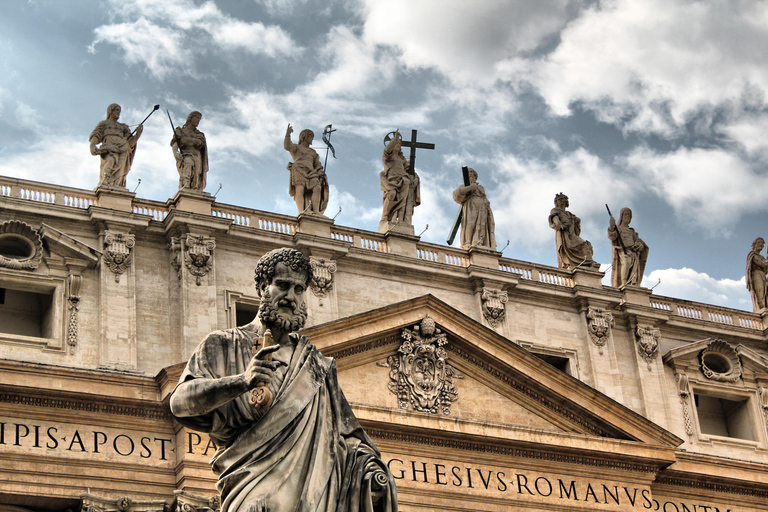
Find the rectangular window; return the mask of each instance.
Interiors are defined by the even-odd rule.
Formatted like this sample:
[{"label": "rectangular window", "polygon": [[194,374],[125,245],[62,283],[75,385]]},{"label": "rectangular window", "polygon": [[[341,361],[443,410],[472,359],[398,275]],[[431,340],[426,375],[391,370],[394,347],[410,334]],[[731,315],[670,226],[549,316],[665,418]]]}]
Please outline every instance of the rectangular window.
[{"label": "rectangular window", "polygon": [[0,288],[0,332],[7,334],[27,336],[39,338],[53,338],[53,290],[46,292],[36,292],[5,288]]},{"label": "rectangular window", "polygon": [[239,327],[243,326],[248,324],[254,320],[258,311],[258,305],[251,304],[247,303],[237,302],[235,305],[235,325]]},{"label": "rectangular window", "polygon": [[755,441],[748,399],[729,399],[695,393],[694,396],[701,434],[741,439],[751,441]]}]

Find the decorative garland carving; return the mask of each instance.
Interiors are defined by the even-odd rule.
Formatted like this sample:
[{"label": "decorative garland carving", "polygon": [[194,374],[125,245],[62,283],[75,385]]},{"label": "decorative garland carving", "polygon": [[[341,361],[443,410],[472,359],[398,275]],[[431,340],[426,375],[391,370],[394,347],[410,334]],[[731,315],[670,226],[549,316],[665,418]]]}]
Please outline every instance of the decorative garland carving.
[{"label": "decorative garland carving", "polygon": [[714,340],[707,345],[705,349],[700,352],[699,359],[702,371],[706,378],[720,382],[736,382],[742,377],[742,367],[737,353],[729,344],[721,340]]},{"label": "decorative garland carving", "polygon": [[334,277],[333,275],[337,269],[336,263],[331,260],[327,260],[323,258],[310,257],[310,262],[313,272],[313,277],[310,283],[311,290],[317,297],[322,298],[326,297],[332,288]]},{"label": "decorative garland carving", "polygon": [[[0,226],[0,248],[8,249],[5,255],[0,254],[0,267],[9,268],[13,270],[34,270],[38,267],[43,255],[43,250],[42,241],[38,232],[26,223],[15,220],[3,222]],[[21,252],[26,254],[12,255],[11,250],[14,252]]]},{"label": "decorative garland carving", "polygon": [[69,309],[69,317],[67,333],[67,343],[70,348],[70,354],[74,354],[75,346],[77,345],[78,337],[78,306],[80,299],[80,289],[82,281],[82,277],[78,275],[72,275],[70,274],[68,279],[69,283],[69,291],[68,295]]},{"label": "decorative garland carving", "polygon": [[689,410],[688,408],[690,393],[688,382],[688,376],[683,373],[676,374],[678,388],[678,392],[680,397],[683,410],[684,420],[687,435],[690,437],[694,434],[692,422]]},{"label": "decorative garland carving", "polygon": [[398,350],[398,354],[388,357],[386,365],[390,368],[388,389],[397,396],[399,408],[407,409],[410,403],[413,410],[435,414],[450,414],[451,403],[459,398],[454,386],[453,377],[462,378],[454,367],[447,362],[446,348],[447,343],[446,334],[436,327],[434,320],[427,314],[419,325],[414,326],[413,330],[404,328],[401,335],[404,340]]},{"label": "decorative garland carving", "polygon": [[647,364],[649,370],[651,369],[651,365],[658,355],[658,344],[661,334],[659,329],[656,329],[650,326],[638,326],[636,332],[637,349],[638,353]]},{"label": "decorative garland carving", "polygon": [[588,330],[594,343],[599,349],[599,353],[603,354],[603,349],[609,337],[610,331],[614,321],[612,313],[600,308],[589,306],[586,316],[588,320]]},{"label": "decorative garland carving", "polygon": [[497,328],[501,323],[505,314],[505,304],[508,300],[508,296],[507,292],[497,289],[484,287],[481,294],[482,308],[484,316],[492,328]]},{"label": "decorative garland carving", "polygon": [[119,282],[120,275],[124,273],[130,264],[132,253],[132,249],[135,244],[135,235],[129,234],[106,231],[104,241],[104,260],[108,267],[115,275],[115,282]]},{"label": "decorative garland carving", "polygon": [[213,267],[213,257],[212,252],[216,245],[215,238],[202,235],[198,235],[186,234],[184,257],[185,265],[192,275],[196,277],[196,285],[201,286],[201,278],[206,276]]}]

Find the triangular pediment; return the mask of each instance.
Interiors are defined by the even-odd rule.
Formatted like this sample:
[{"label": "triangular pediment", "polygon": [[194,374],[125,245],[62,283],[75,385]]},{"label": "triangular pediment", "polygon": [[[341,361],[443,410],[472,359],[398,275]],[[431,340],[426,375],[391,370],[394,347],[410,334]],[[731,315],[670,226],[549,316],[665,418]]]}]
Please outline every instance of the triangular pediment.
[{"label": "triangular pediment", "polygon": [[[404,429],[411,427],[427,430],[474,432],[481,436],[526,440],[535,443],[585,445],[585,440],[597,438],[629,446],[638,444],[672,450],[681,443],[680,439],[605,395],[548,364],[523,348],[431,295],[427,295],[306,329],[305,333],[323,353],[336,359],[340,383],[349,401],[357,410],[358,417],[367,416],[371,421],[400,423]],[[392,363],[414,347],[403,348],[403,332],[420,333],[417,327],[428,314],[444,337],[445,361],[452,369],[456,400],[450,402],[450,410],[420,411],[406,400],[398,400],[396,379],[391,374],[400,371]]]}]

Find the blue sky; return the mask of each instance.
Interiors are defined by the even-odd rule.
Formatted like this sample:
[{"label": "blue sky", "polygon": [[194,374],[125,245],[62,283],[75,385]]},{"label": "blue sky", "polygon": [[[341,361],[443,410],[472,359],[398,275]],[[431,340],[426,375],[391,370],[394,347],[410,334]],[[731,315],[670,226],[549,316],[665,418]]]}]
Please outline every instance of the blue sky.
[{"label": "blue sky", "polygon": [[208,189],[221,202],[296,215],[295,204],[288,194],[287,152],[281,146],[287,124],[316,131],[315,147],[323,154],[319,133],[332,122],[338,159],[329,158],[327,172],[331,188],[329,217],[342,208],[337,224],[376,231],[381,213],[380,169],[384,135],[397,128],[436,145],[435,151],[419,151],[417,168],[422,180],[422,204],[414,213],[414,229],[427,241],[443,244],[457,209],[450,192],[460,184],[462,165],[476,168],[496,214],[496,239],[507,257],[555,266],[554,233],[546,223],[556,192],[568,194],[571,210],[582,218],[582,236],[592,241],[597,262],[610,264],[605,202],[616,212],[626,205],[634,210],[633,226],[651,248],[644,283],[662,295],[750,310],[751,302],[744,283],[745,258],[755,237],[765,235],[768,182],[768,67],[768,3],[754,0],[501,1],[407,0],[282,0],[191,0],[5,1],[0,26],[0,174],[91,189],[98,183],[98,161],[88,151],[88,136],[113,101],[123,106],[121,122],[138,124],[157,102],[163,108],[146,123],[127,185],[141,197],[164,201],[176,192],[178,179],[169,145],[171,134],[164,108],[181,124],[192,109],[204,113],[200,126],[208,139],[210,162]]}]

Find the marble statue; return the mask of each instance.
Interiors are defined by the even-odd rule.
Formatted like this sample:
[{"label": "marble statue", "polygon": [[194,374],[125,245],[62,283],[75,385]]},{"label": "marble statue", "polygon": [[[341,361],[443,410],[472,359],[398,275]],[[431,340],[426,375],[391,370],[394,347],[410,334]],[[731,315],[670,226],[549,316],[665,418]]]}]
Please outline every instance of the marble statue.
[{"label": "marble statue", "polygon": [[[416,173],[409,173],[410,162],[403,155],[401,147],[402,137],[399,132],[395,132],[385,148],[383,154],[384,169],[380,174],[381,188],[383,192],[383,211],[381,222],[402,223],[410,226],[413,212],[412,207],[420,205],[420,193],[419,178]],[[409,205],[409,195],[411,200]]]},{"label": "marble statue", "polygon": [[555,207],[551,211],[549,217],[549,226],[556,231],[556,246],[558,266],[562,268],[572,269],[580,266],[598,268],[599,264],[593,261],[593,249],[591,243],[581,238],[580,218],[565,209],[569,206],[568,196],[558,193],[555,197]]},{"label": "marble statue", "polygon": [[760,254],[765,246],[765,242],[763,238],[759,237],[752,242],[752,249],[747,257],[746,268],[746,286],[750,293],[752,298],[754,311],[759,312],[767,307],[768,287],[768,283],[766,280],[766,273],[768,270],[768,262],[765,257]]},{"label": "marble statue", "polygon": [[188,115],[186,123],[181,127],[176,127],[170,145],[171,145],[179,174],[179,189],[191,190],[201,192],[205,190],[208,168],[208,156],[205,135],[197,128],[202,116],[201,112],[193,111]]},{"label": "marble statue", "polygon": [[[211,462],[212,468],[218,478],[217,487],[221,494],[222,512],[335,511],[398,511],[394,480],[377,449],[358,423],[338,384],[335,360],[323,356],[306,338],[293,332],[302,328],[307,316],[305,293],[312,279],[311,263],[297,250],[284,248],[270,251],[259,260],[255,270],[255,279],[261,302],[257,318],[246,326],[210,333],[193,353],[170,399],[170,409],[180,423],[192,429],[207,432],[218,448]],[[271,344],[257,350],[252,358],[252,350],[263,344]],[[259,397],[267,397],[262,405]]]},{"label": "marble statue", "polygon": [[108,106],[106,120],[99,122],[89,137],[91,154],[101,158],[100,167],[101,173],[99,186],[126,187],[126,175],[130,170],[134,156],[137,142],[143,131],[143,126],[139,125],[134,136],[126,124],[118,122],[122,107],[114,103]]},{"label": "marble statue", "polygon": [[284,148],[293,156],[293,162],[289,163],[287,168],[290,172],[290,180],[289,193],[294,198],[300,214],[305,213],[323,214],[327,206],[329,194],[329,189],[327,178],[316,151],[310,147],[315,134],[307,128],[301,131],[298,144],[293,144],[291,140],[293,129],[289,123],[284,140]]},{"label": "marble statue", "polygon": [[621,209],[619,223],[617,224],[611,215],[608,231],[608,237],[611,241],[613,246],[612,269],[612,286],[619,287],[626,285],[640,286],[643,276],[649,252],[649,248],[639,237],[634,229],[629,227],[632,217],[632,210],[626,207]]},{"label": "marble statue", "polygon": [[478,174],[474,169],[469,168],[470,186],[459,186],[453,193],[454,200],[461,205],[461,247],[467,249],[471,247],[485,247],[496,250],[494,217],[483,187],[477,182]]}]

